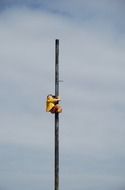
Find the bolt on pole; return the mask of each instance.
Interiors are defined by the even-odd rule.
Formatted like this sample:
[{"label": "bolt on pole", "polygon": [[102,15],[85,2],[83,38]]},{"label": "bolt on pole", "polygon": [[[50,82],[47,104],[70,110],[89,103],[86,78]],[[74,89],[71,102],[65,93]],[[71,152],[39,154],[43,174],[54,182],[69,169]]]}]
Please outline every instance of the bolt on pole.
[{"label": "bolt on pole", "polygon": [[[55,190],[59,190],[59,113],[55,113],[55,174],[54,172],[55,178]],[[59,96],[59,41],[57,38],[55,41],[55,95],[56,97]]]}]

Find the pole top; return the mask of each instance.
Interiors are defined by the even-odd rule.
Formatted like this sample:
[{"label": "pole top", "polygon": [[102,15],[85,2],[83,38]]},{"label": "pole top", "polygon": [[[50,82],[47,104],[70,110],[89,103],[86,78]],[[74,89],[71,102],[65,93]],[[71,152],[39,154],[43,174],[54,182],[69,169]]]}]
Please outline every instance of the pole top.
[{"label": "pole top", "polygon": [[59,39],[54,40],[57,42],[55,43],[59,43]]}]

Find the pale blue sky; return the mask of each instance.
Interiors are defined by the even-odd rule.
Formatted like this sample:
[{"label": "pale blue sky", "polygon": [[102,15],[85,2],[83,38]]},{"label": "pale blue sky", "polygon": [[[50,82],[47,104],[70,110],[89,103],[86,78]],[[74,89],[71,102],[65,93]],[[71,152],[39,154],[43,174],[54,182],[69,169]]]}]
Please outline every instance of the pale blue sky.
[{"label": "pale blue sky", "polygon": [[17,1],[5,0],[0,2],[0,88],[0,156],[0,190],[36,190],[53,188],[54,150],[53,139],[54,141],[54,120],[53,116],[45,112],[45,104],[46,94],[54,92],[54,43],[56,38],[60,38],[60,77],[64,82],[60,84],[60,94],[64,111],[60,116],[60,189],[71,190],[124,190],[125,186],[125,153],[124,149],[125,139],[125,68],[125,28],[124,23],[125,15],[124,11],[125,5],[124,1],[120,0],[102,1],[72,0],[44,1],[40,0],[24,1],[19,0]]}]

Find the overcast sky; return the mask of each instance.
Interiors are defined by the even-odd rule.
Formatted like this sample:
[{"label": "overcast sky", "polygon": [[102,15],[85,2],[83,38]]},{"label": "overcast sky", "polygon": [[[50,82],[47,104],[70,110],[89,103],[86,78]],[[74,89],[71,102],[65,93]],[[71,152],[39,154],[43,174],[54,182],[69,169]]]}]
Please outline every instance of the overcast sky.
[{"label": "overcast sky", "polygon": [[44,189],[49,190],[53,188],[54,170],[54,116],[45,112],[45,102],[47,94],[54,93],[54,45],[56,37],[60,39],[60,79],[64,81],[60,86],[60,95],[62,99],[63,112],[60,116],[60,190],[125,190],[125,85],[125,4],[124,0],[59,0],[0,0],[0,190],[39,190]]}]

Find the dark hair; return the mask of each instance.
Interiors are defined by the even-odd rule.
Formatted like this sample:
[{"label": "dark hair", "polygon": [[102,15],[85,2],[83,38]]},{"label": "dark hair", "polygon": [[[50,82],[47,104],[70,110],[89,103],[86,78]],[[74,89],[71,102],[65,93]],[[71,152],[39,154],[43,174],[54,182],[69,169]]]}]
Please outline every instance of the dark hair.
[{"label": "dark hair", "polygon": [[54,95],[50,94],[46,97],[52,96],[53,98],[53,96]]}]

